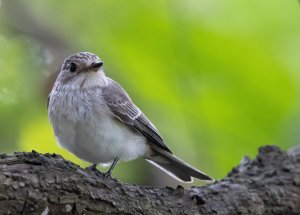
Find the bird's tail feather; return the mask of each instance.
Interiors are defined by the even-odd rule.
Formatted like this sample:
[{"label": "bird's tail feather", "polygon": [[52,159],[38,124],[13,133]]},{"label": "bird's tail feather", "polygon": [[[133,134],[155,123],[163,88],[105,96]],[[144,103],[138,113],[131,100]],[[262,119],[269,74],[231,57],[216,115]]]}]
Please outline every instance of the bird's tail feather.
[{"label": "bird's tail feather", "polygon": [[161,149],[153,148],[152,149],[152,154],[148,157],[145,159],[150,163],[164,171],[171,176],[180,181],[188,183],[193,181],[193,178],[197,178],[201,180],[208,181],[213,181],[213,179],[204,173],[191,166],[175,156],[175,155]]}]

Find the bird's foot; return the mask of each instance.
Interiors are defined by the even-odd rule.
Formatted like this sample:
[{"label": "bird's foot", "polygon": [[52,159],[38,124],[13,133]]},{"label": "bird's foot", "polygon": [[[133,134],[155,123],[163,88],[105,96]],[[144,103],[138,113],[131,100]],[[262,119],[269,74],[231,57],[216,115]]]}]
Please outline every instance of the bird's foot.
[{"label": "bird's foot", "polygon": [[120,158],[115,158],[112,163],[109,169],[106,173],[103,173],[104,178],[111,178],[111,175],[113,170],[117,163],[119,159]]},{"label": "bird's foot", "polygon": [[100,171],[96,168],[97,166],[97,164],[94,164],[86,168],[85,169],[89,171]]},{"label": "bird's foot", "polygon": [[108,170],[110,171],[108,171],[104,173],[103,174],[104,178],[111,178],[111,175],[112,171]]},{"label": "bird's foot", "polygon": [[86,168],[85,169],[96,174],[97,175],[102,175],[103,173],[96,168],[97,166],[97,164],[94,164]]}]

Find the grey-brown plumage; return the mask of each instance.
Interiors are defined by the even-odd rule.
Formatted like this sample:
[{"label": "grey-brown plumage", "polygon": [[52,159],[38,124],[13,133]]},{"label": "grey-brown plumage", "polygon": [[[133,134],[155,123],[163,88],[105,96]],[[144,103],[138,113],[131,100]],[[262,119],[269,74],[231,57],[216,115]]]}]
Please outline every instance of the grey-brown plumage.
[{"label": "grey-brown plumage", "polygon": [[67,58],[64,63],[61,71],[49,96],[49,108],[48,106],[49,117],[54,129],[55,135],[59,143],[80,158],[95,164],[113,162],[109,172],[110,174],[119,159],[127,161],[143,156],[148,161],[179,180],[186,182],[191,182],[193,177],[203,180],[212,180],[210,177],[184,162],[172,154],[171,150],[167,147],[157,129],[132,101],[129,96],[121,86],[111,79],[105,76],[102,67],[102,62],[96,55],[86,52],[81,52]]},{"label": "grey-brown plumage", "polygon": [[114,81],[108,78],[108,86],[104,87],[102,91],[104,100],[106,101],[107,105],[114,114],[118,118],[124,123],[140,132],[143,135],[152,143],[165,150],[171,153],[171,150],[165,145],[163,140],[154,126],[138,108],[133,103],[128,95],[122,87]]},{"label": "grey-brown plumage", "polygon": [[211,180],[211,178],[205,174],[201,172],[189,165],[185,163],[172,154],[171,150],[166,146],[162,138],[155,127],[150,121],[134,104],[131,100],[129,96],[121,86],[114,81],[108,78],[108,85],[102,89],[103,97],[111,111],[114,113],[117,118],[127,125],[131,127],[139,132],[147,138],[148,143],[151,147],[152,151],[147,159],[151,163],[167,171],[177,178],[185,182],[191,182],[193,177],[203,180]]}]

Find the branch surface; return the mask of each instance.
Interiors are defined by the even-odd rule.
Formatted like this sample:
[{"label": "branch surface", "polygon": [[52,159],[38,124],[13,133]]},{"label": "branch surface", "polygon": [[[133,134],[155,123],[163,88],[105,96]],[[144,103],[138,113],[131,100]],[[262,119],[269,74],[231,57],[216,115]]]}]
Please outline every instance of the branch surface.
[{"label": "branch surface", "polygon": [[228,214],[232,215],[239,214],[300,214],[300,151],[299,147],[289,151],[289,153],[282,151],[275,146],[260,147],[258,156],[253,160],[245,157],[240,164],[236,167],[223,179],[207,186],[185,189],[180,186],[173,188],[167,187],[162,189],[126,184],[112,178],[106,179],[101,175],[85,170],[55,154],[40,154],[36,152],[24,153],[16,153],[9,155],[4,154],[0,155],[0,214],[112,214]]}]

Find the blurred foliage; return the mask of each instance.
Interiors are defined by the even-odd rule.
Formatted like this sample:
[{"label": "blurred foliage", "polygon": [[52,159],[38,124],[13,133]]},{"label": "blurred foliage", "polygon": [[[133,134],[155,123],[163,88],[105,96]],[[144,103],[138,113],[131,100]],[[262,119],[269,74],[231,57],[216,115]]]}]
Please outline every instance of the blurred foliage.
[{"label": "blurred foliage", "polygon": [[[47,1],[31,0],[26,2],[31,14],[46,30],[63,38],[72,46],[68,54],[79,51],[89,51],[98,54],[105,63],[106,74],[120,83],[128,92],[134,101],[154,123],[174,153],[191,164],[216,178],[222,178],[245,155],[255,156],[258,146],[268,144],[276,144],[286,149],[291,146],[299,143],[300,136],[298,130],[300,123],[299,73],[300,31],[300,9],[297,1],[268,0],[264,1],[199,1],[195,0],[179,1],[124,1]],[[5,0],[0,7],[1,19],[5,20],[0,26],[0,124],[1,152],[7,152],[23,150],[29,151],[33,149],[42,152],[55,152],[83,166],[87,165],[56,145],[52,130],[47,118],[45,84],[54,70],[51,66],[54,54],[31,37],[11,30],[5,14]],[[138,163],[132,162],[116,168],[116,175],[122,180],[146,183],[148,176]],[[56,68],[63,62],[62,58]]]}]

